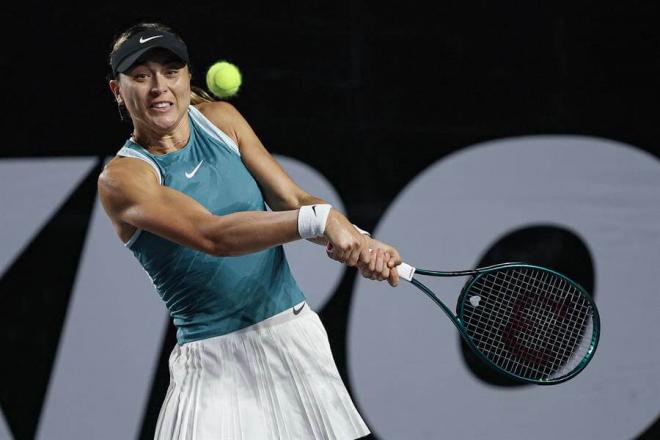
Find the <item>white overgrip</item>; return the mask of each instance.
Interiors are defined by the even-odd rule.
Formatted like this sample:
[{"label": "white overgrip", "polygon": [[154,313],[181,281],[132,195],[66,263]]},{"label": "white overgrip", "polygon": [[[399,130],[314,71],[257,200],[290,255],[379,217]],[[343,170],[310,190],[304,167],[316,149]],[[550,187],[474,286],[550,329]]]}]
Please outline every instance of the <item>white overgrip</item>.
[{"label": "white overgrip", "polygon": [[403,262],[401,264],[396,267],[399,277],[404,279],[408,281],[411,281],[415,272],[415,268]]}]

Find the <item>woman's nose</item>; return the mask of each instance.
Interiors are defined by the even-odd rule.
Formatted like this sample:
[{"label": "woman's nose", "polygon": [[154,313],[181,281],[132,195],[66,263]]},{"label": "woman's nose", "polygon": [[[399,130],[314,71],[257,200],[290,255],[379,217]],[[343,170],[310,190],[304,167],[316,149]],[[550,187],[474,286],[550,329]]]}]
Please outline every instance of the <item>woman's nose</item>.
[{"label": "woman's nose", "polygon": [[159,94],[165,91],[166,91],[165,82],[165,80],[162,75],[156,73],[153,77],[151,92],[155,94]]}]

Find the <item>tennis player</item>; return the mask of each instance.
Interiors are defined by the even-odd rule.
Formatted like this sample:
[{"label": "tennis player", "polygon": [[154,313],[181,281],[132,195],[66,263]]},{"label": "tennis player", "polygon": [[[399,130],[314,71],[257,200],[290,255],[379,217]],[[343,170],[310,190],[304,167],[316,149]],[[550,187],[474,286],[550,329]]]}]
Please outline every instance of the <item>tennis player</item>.
[{"label": "tennis player", "polygon": [[324,327],[292,276],[281,244],[304,238],[330,248],[329,257],[360,270],[364,277],[398,284],[395,266],[402,261],[396,249],[366,235],[326,202],[300,189],[266,150],[246,121],[230,103],[214,101],[199,89],[191,88],[188,52],[183,40],[162,24],[142,23],[127,30],[116,39],[110,57],[112,79],[108,82],[122,114],[132,122],[133,133],[99,177],[99,197],[120,239],[128,246],[152,280],[177,326],[177,343],[169,359],[170,383],[158,420],[155,439],[355,439],[370,433],[355,407],[337,371]]}]

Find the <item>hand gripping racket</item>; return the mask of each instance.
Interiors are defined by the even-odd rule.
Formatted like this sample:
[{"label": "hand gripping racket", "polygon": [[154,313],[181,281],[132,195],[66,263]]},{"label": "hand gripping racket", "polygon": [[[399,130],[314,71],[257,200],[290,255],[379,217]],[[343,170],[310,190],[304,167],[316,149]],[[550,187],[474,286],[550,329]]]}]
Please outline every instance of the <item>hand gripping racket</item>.
[{"label": "hand gripping racket", "polygon": [[[467,271],[446,272],[421,269],[403,263],[396,268],[399,276],[416,286],[446,313],[470,348],[490,367],[508,377],[524,382],[548,385],[567,381],[583,370],[593,357],[598,343],[600,331],[600,319],[595,303],[581,286],[564,275],[546,268],[522,263],[506,263]],[[417,275],[439,277],[470,276],[459,295],[455,314],[426,286],[416,279]]]}]

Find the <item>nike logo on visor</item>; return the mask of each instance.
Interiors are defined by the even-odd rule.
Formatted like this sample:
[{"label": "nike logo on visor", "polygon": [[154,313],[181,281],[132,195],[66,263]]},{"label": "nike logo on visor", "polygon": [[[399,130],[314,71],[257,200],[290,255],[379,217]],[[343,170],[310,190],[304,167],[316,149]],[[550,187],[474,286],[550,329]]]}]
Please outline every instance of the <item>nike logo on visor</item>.
[{"label": "nike logo on visor", "polygon": [[147,38],[141,37],[139,41],[142,44],[154,39],[163,37],[163,35],[157,35],[155,36],[149,37]]}]

